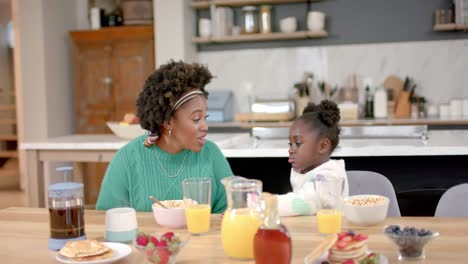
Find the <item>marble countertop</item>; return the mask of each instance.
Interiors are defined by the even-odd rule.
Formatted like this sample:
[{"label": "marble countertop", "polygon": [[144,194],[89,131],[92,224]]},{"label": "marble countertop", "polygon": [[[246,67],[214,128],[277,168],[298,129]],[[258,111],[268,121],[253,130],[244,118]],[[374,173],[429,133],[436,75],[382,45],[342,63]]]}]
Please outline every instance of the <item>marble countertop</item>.
[{"label": "marble countertop", "polygon": [[[427,140],[416,138],[366,139],[341,139],[338,147],[331,156],[337,157],[403,156],[468,155],[468,130],[457,130],[437,131],[429,131]],[[219,146],[226,157],[288,157],[288,139],[261,140],[253,138],[247,133],[208,133],[208,139],[214,142]],[[129,141],[113,135],[107,134],[105,135],[74,135],[55,138],[40,142],[26,142],[20,144],[20,149],[25,150],[117,150]]]}]

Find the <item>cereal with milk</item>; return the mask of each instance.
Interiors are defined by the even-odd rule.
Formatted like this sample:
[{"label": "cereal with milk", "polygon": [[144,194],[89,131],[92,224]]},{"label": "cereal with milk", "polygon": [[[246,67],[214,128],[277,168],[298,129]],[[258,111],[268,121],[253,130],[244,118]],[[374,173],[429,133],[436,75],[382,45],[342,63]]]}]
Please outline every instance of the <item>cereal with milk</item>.
[{"label": "cereal with milk", "polygon": [[[186,199],[184,200],[169,200],[161,201],[162,204],[168,208],[172,209],[177,208],[184,208],[192,204],[196,204],[196,201],[190,200],[191,199]],[[161,208],[161,206],[156,203],[154,203],[153,206],[156,207]]]},{"label": "cereal with milk", "polygon": [[345,201],[347,204],[355,206],[371,206],[380,205],[385,203],[385,198],[381,196],[367,196],[369,197],[365,197],[353,198]]}]

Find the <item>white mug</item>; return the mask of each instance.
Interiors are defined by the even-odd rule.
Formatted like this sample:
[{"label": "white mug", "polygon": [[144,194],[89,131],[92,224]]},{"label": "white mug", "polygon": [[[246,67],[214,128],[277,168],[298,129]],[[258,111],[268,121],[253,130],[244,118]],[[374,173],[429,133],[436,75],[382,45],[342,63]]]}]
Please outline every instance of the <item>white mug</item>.
[{"label": "white mug", "polygon": [[468,99],[463,99],[463,108],[462,106],[463,111],[462,112],[463,116],[468,116]]},{"label": "white mug", "polygon": [[450,109],[449,104],[439,104],[439,117],[443,118],[451,116],[450,115]]},{"label": "white mug", "polygon": [[121,208],[116,208],[110,209],[106,211],[106,229],[105,238],[107,241],[118,242],[128,242],[133,240],[136,236],[138,232],[138,227],[137,222],[136,213],[135,209],[128,207],[123,207]]},{"label": "white mug", "polygon": [[210,37],[212,33],[211,26],[211,20],[206,18],[200,18],[199,21],[199,29],[198,27],[199,32],[199,36],[202,37]]},{"label": "white mug", "polygon": [[307,25],[308,29],[312,31],[323,30],[325,25],[325,14],[321,12],[313,11],[309,11],[307,17]]},{"label": "white mug", "polygon": [[463,100],[459,99],[452,99],[449,104],[450,110],[450,116],[453,117],[458,117],[462,116],[463,106]]},{"label": "white mug", "polygon": [[280,28],[281,32],[286,33],[291,33],[296,31],[297,27],[297,21],[295,17],[287,17],[280,20]]}]

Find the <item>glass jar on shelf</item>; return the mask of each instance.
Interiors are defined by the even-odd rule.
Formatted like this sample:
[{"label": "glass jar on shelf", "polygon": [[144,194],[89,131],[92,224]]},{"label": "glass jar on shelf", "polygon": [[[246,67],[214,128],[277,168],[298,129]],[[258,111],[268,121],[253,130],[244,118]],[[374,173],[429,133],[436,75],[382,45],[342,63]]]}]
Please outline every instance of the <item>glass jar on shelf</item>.
[{"label": "glass jar on shelf", "polygon": [[272,32],[271,19],[271,6],[269,5],[262,5],[260,8],[260,32],[263,33],[270,33]]},{"label": "glass jar on shelf", "polygon": [[258,28],[259,30],[258,23],[258,17],[257,8],[254,6],[246,6],[242,8],[242,15],[243,13],[242,19],[244,23],[243,26],[242,30],[242,34],[251,34],[258,33]]}]

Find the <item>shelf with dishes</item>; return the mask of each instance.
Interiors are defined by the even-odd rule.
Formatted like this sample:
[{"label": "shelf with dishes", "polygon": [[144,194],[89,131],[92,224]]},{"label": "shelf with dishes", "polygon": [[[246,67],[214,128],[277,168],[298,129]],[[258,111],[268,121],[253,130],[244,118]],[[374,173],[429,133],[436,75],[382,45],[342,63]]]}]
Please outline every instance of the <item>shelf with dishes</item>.
[{"label": "shelf with dishes", "polygon": [[279,32],[267,33],[244,34],[238,35],[233,35],[217,37],[193,37],[193,43],[199,44],[214,43],[232,43],[241,42],[262,41],[285,40],[309,39],[320,38],[324,38],[328,36],[328,33],[324,30],[319,30],[315,31],[299,31],[288,33]]},{"label": "shelf with dishes", "polygon": [[277,4],[282,4],[301,3],[316,2],[321,0],[264,0],[206,0],[198,1],[194,0],[191,4],[192,8],[197,9],[205,9],[210,8],[211,5],[221,6],[236,7],[240,7],[250,5],[254,5]]},{"label": "shelf with dishes", "polygon": [[461,24],[449,23],[447,24],[435,24],[433,30],[436,31],[468,31],[468,24]]}]

